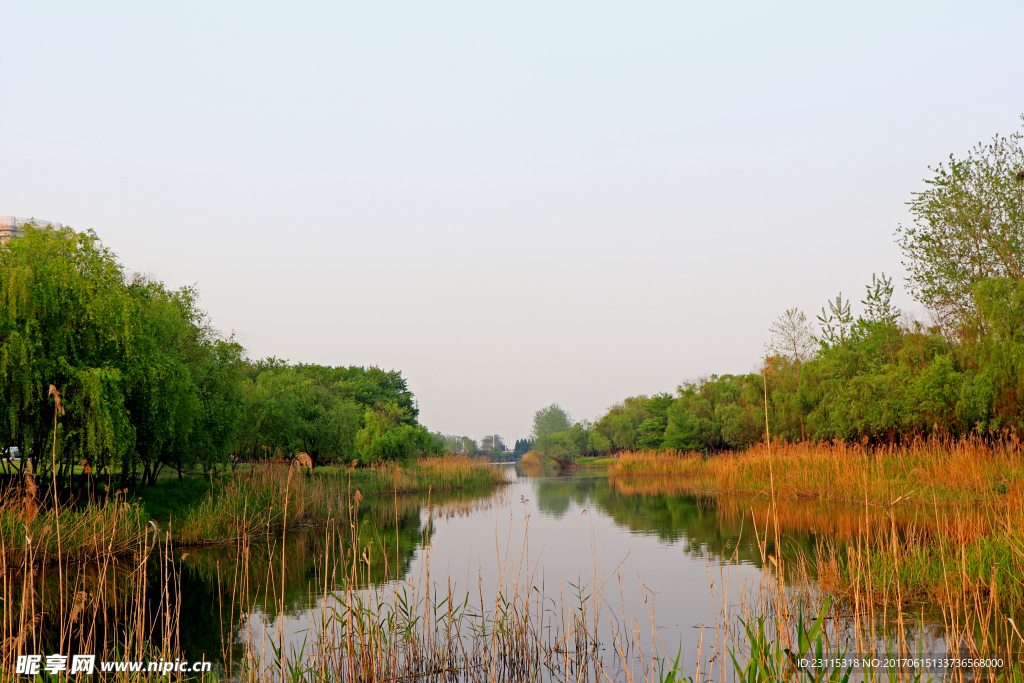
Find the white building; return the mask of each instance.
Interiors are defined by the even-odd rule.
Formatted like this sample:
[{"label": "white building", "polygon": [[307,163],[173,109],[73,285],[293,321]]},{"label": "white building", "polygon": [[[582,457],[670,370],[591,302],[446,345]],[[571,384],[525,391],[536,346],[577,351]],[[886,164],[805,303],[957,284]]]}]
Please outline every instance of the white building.
[{"label": "white building", "polygon": [[23,226],[31,222],[38,227],[59,228],[63,227],[60,223],[56,223],[32,218],[26,218],[11,216],[0,216],[0,245],[6,244],[10,239],[23,235]]}]

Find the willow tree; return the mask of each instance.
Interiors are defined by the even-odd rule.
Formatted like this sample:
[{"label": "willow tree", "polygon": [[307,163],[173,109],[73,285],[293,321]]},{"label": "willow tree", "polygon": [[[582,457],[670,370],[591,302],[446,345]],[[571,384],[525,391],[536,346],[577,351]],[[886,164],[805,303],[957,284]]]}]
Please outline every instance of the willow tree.
[{"label": "willow tree", "polygon": [[[0,247],[0,447],[18,446],[32,461],[37,473],[51,468],[50,443],[54,445],[61,475],[69,474],[74,464],[86,460],[94,472],[119,470],[122,485],[141,472],[150,484],[163,465],[183,466],[225,457],[240,410],[240,349],[203,324],[192,290],[167,291],[161,284],[128,278],[112,253],[101,245],[94,232],[77,233],[70,229],[39,229],[28,225],[24,235]],[[52,383],[63,397],[65,414],[54,420],[54,406],[47,394]]]},{"label": "willow tree", "polygon": [[135,434],[125,409],[126,381],[123,359],[128,355],[133,339],[136,307],[125,286],[122,271],[111,253],[102,247],[93,233],[76,233],[69,229],[43,230],[28,226],[23,237],[10,241],[0,252],[0,396],[3,418],[0,422],[0,442],[5,446],[16,445],[44,470],[50,459],[41,457],[45,444],[53,438],[55,408],[47,395],[52,382],[63,394],[66,413],[58,423],[58,453],[63,461],[76,457],[86,458],[100,466],[119,461],[134,448]]}]

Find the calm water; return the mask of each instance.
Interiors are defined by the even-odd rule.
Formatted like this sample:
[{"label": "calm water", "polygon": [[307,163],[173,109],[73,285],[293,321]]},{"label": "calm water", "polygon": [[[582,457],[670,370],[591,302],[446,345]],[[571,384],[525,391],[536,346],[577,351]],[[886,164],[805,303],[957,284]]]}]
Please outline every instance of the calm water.
[{"label": "calm water", "polygon": [[[576,604],[579,595],[603,597],[601,643],[611,643],[611,627],[603,622],[634,624],[645,649],[655,640],[672,658],[679,649],[687,669],[694,670],[699,651],[704,662],[715,656],[715,627],[744,614],[744,598],[761,586],[763,558],[779,554],[792,560],[802,553],[812,558],[818,541],[854,536],[866,521],[865,510],[790,500],[779,505],[781,549],[767,540],[768,501],[763,498],[732,499],[684,495],[669,481],[647,478],[622,478],[584,471],[564,476],[525,472],[513,466],[504,466],[509,486],[440,496],[400,497],[361,501],[358,522],[343,529],[343,543],[323,528],[290,530],[285,540],[260,541],[244,547],[179,548],[172,553],[179,573],[171,583],[171,600],[160,602],[168,565],[157,555],[146,570],[148,612],[156,616],[167,602],[181,604],[180,647],[188,660],[238,661],[245,643],[277,642],[282,635],[289,649],[310,651],[323,606],[322,595],[338,587],[326,555],[349,564],[354,536],[358,541],[358,562],[366,584],[394,588],[397,581],[419,587],[428,586],[487,605],[502,584],[535,589],[553,606]],[[905,509],[883,523],[927,529],[929,511]],[[137,573],[102,578],[127,596],[139,586]],[[814,576],[789,576],[788,583],[814,592]],[[924,634],[926,639],[942,636],[933,614]],[[40,645],[39,651],[60,651],[57,643]],[[163,628],[159,619],[153,619],[154,634]]]},{"label": "calm water", "polygon": [[[106,595],[104,604],[145,602],[146,638],[159,643],[168,624],[166,605],[180,605],[179,644],[183,658],[238,662],[248,644],[285,642],[287,649],[309,653],[326,608],[323,596],[341,587],[347,566],[359,565],[360,587],[390,597],[407,585],[422,597],[423,588],[469,600],[470,607],[492,610],[498,590],[530,590],[553,613],[599,594],[601,607],[600,643],[610,647],[613,628],[633,630],[644,651],[666,652],[672,659],[680,649],[685,670],[694,671],[699,656],[704,671],[713,657],[721,664],[725,651],[715,640],[723,624],[735,625],[767,578],[762,566],[766,558],[814,557],[817,544],[855,538],[867,523],[897,534],[910,527],[919,539],[933,534],[935,510],[906,507],[893,510],[792,501],[778,502],[780,548],[774,547],[766,498],[699,497],[683,494],[677,481],[645,477],[618,477],[584,471],[562,476],[503,466],[510,483],[497,489],[466,490],[446,496],[398,497],[361,501],[356,519],[339,527],[290,529],[285,539],[253,541],[250,545],[179,549],[154,553],[146,565],[125,557],[106,567],[87,565],[68,570],[63,589],[52,566],[42,567],[35,599],[46,614],[60,614],[76,595]],[[944,652],[940,614],[921,614],[925,628],[906,627],[909,642],[924,642],[931,652]],[[796,572],[799,562],[783,561],[792,595],[815,594],[815,576]],[[120,616],[109,617],[95,637],[110,644],[134,630]],[[62,645],[47,616],[35,652],[59,652]],[[973,511],[957,510],[957,519]],[[885,633],[892,637],[891,619]]]},{"label": "calm water", "polygon": [[[505,466],[511,484],[498,490],[362,503],[359,542],[374,547],[370,577],[377,584],[396,576],[420,586],[430,584],[473,598],[493,596],[501,581],[531,585],[558,602],[573,603],[578,593],[590,594],[600,586],[609,616],[636,619],[642,641],[650,644],[652,619],[662,644],[673,656],[681,647],[684,662],[694,663],[702,637],[713,638],[715,632],[703,630],[722,622],[725,603],[736,607],[743,589],[759,585],[762,559],[754,523],[764,524],[765,501],[727,501],[677,494],[646,479],[615,479],[603,474],[529,475],[513,466]],[[237,654],[246,638],[259,642],[268,634],[277,643],[279,628],[296,650],[311,639],[308,628],[318,619],[323,582],[324,530],[288,532],[282,615],[280,597],[279,548],[254,545],[250,552],[251,575],[272,577],[246,592],[248,620],[229,629],[217,605],[216,581],[232,574],[238,553],[234,547],[188,551],[182,562],[182,589],[186,600],[181,642],[187,656],[219,659],[233,641]],[[817,533],[837,533],[836,529],[815,529],[816,522],[794,522],[783,538],[783,555],[793,556],[802,550],[812,554]],[[775,546],[768,541],[764,550],[773,555]]]}]

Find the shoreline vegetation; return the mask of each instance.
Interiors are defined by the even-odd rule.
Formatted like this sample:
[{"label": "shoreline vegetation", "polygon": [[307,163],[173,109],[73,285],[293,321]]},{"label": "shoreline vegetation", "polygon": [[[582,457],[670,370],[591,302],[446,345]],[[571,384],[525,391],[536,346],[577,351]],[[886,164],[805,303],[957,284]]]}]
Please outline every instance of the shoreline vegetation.
[{"label": "shoreline vegetation", "polygon": [[[144,498],[128,498],[122,491],[98,500],[54,506],[51,498],[37,500],[35,490],[30,497],[22,487],[8,485],[0,495],[0,550],[8,566],[20,564],[29,555],[42,563],[59,558],[110,557],[131,553],[142,542],[152,542],[166,531],[175,546],[233,543],[243,538],[276,533],[287,526],[320,526],[346,519],[350,499],[371,501],[397,496],[446,492],[472,488],[500,486],[506,479],[501,468],[487,466],[483,460],[464,456],[442,456],[421,459],[412,464],[387,463],[371,468],[326,468],[311,475],[293,465],[274,463],[255,464],[223,475],[217,482],[205,488],[205,495],[173,507],[167,519],[156,521],[147,512]],[[169,489],[178,488],[178,481],[165,482]],[[35,478],[29,475],[32,488],[36,487]],[[165,497],[173,497],[173,492],[160,492]]]},{"label": "shoreline vegetation", "polygon": [[1024,500],[1024,445],[1014,437],[995,443],[968,437],[957,439],[922,439],[907,445],[875,446],[837,441],[830,442],[772,443],[770,450],[760,443],[742,451],[705,455],[700,453],[669,451],[622,451],[608,466],[609,474],[665,477],[679,486],[679,491],[695,494],[770,495],[772,486],[777,497],[879,505],[995,502],[1018,507]]},{"label": "shoreline vegetation", "polygon": [[[11,680],[15,657],[35,647],[56,651],[64,641],[103,660],[173,661],[184,657],[179,635],[185,597],[175,588],[183,575],[201,573],[210,581],[210,608],[224,620],[225,633],[232,634],[211,674],[161,676],[147,672],[104,678],[130,681],[189,680],[306,681],[328,683],[340,680],[495,681],[559,680],[663,683],[741,680],[747,683],[845,681],[944,680],[950,669],[908,671],[880,665],[864,669],[838,663],[825,672],[800,665],[800,659],[861,657],[886,660],[941,656],[942,650],[960,658],[999,658],[1003,665],[983,671],[984,681],[1023,681],[1018,655],[1024,640],[1002,616],[1009,596],[975,584],[939,604],[946,627],[940,635],[923,629],[923,615],[908,606],[906,575],[873,573],[849,594],[831,597],[814,590],[814,568],[808,558],[778,553],[787,510],[772,497],[758,516],[761,577],[731,598],[723,584],[741,565],[736,556],[722,558],[721,579],[709,572],[707,589],[718,613],[697,651],[684,658],[656,635],[658,614],[620,614],[621,566],[599,575],[596,558],[573,592],[545,588],[543,569],[522,560],[530,555],[528,535],[520,547],[498,552],[502,580],[491,594],[480,585],[431,580],[430,553],[419,571],[404,577],[393,539],[364,533],[358,497],[346,499],[351,519],[334,518],[316,533],[304,604],[324,606],[323,619],[312,619],[304,644],[286,643],[278,631],[248,628],[253,617],[285,614],[296,607],[296,597],[286,595],[288,553],[308,551],[290,535],[261,546],[245,542],[214,560],[176,550],[171,543],[141,537],[122,562],[97,553],[92,572],[76,570],[63,558],[68,585],[49,583],[33,561],[5,564],[11,580],[0,586],[3,605],[24,603],[23,610],[0,610],[5,639],[0,642],[0,680]],[[858,560],[877,563],[888,553],[897,564],[907,556],[880,526],[877,545],[857,552]],[[284,468],[263,470],[274,485],[295,481]],[[381,497],[383,517],[396,514],[400,502]],[[152,565],[161,567],[148,590],[140,580]],[[817,582],[828,583],[818,567]]]},{"label": "shoreline vegetation", "polygon": [[801,559],[810,565],[821,589],[840,600],[889,606],[934,605],[949,607],[971,600],[1000,605],[1009,614],[1020,614],[1024,607],[1024,463],[1024,450],[1014,437],[997,443],[969,438],[920,440],[907,446],[872,446],[841,442],[758,445],[741,452],[706,455],[660,451],[623,452],[608,469],[618,489],[637,495],[712,495],[718,505],[744,505],[762,534],[769,533],[771,523],[784,529],[805,527],[823,533],[812,553]]}]

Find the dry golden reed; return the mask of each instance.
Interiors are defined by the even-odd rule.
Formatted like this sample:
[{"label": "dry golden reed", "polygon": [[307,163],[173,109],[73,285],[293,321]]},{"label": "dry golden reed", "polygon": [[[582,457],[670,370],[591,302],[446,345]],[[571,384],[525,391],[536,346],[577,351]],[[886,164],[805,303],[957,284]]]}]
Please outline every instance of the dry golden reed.
[{"label": "dry golden reed", "polygon": [[678,492],[749,494],[769,494],[773,474],[775,493],[781,498],[801,498],[851,502],[891,503],[900,500],[959,502],[996,497],[1017,504],[1024,499],[1024,460],[1021,449],[1015,440],[989,444],[977,439],[933,439],[916,441],[908,445],[869,446],[838,441],[831,442],[773,443],[770,452],[761,444],[740,452],[729,452],[708,456],[688,453],[643,451],[622,453],[610,467],[610,472],[619,475],[657,475],[671,478],[678,486]]}]

